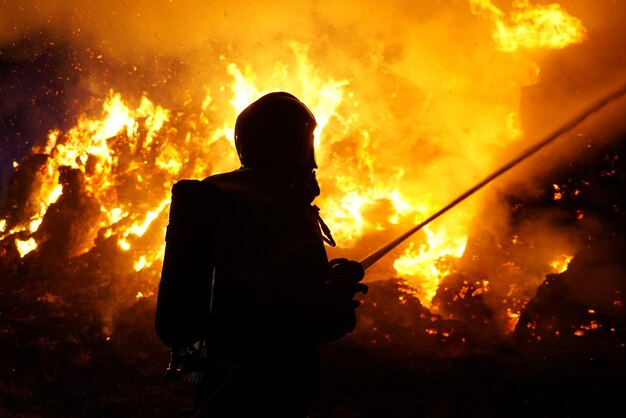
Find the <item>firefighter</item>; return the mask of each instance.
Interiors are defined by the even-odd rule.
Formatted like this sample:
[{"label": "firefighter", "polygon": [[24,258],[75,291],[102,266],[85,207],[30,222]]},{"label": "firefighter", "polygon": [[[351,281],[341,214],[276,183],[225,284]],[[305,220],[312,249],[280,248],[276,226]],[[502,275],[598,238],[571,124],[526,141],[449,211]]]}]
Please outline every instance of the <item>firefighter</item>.
[{"label": "firefighter", "polygon": [[242,167],[232,172],[210,176],[202,182],[219,191],[219,235],[212,288],[210,331],[202,346],[204,360],[202,373],[196,373],[198,416],[250,417],[263,416],[294,418],[306,417],[315,400],[320,368],[318,348],[321,344],[337,340],[353,330],[356,324],[357,292],[368,290],[363,284],[364,270],[358,262],[341,259],[328,261],[324,242],[334,246],[333,238],[312,202],[321,193],[315,176],[314,131],[317,122],[309,109],[293,95],[281,91],[265,95],[247,107],[236,119],[235,144]]}]

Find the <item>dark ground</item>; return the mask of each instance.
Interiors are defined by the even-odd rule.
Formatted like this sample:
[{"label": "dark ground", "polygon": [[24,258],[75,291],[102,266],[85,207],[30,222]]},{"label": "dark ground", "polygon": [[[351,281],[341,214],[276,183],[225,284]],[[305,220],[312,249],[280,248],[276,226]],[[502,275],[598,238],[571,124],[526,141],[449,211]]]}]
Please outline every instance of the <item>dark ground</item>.
[{"label": "dark ground", "polygon": [[[451,340],[425,340],[401,326],[386,330],[385,344],[368,342],[375,336],[369,327],[363,327],[342,341],[324,346],[322,350],[324,368],[321,398],[313,418],[448,417],[474,416],[483,417],[520,416],[542,417],[593,416],[622,416],[626,401],[624,396],[626,364],[625,347],[611,347],[601,342],[584,339],[557,344],[521,343],[503,340],[495,344],[474,344],[470,347]],[[145,298],[123,310],[116,317],[116,326],[108,342],[77,304],[64,304],[57,300],[33,302],[27,291],[5,290],[1,292],[0,355],[0,417],[182,417],[191,415],[191,384],[184,380],[169,382],[164,379],[163,372],[168,360],[168,351],[152,331],[154,298]],[[373,286],[369,296],[375,298],[390,288],[387,284]],[[373,310],[365,304],[362,315],[371,315]]]}]

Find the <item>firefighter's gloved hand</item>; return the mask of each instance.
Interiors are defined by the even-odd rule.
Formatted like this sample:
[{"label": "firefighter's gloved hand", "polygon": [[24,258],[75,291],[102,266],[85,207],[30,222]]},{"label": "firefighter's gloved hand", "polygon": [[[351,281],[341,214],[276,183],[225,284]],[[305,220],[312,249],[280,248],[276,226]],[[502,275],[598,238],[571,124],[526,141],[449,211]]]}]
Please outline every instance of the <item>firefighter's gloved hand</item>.
[{"label": "firefighter's gloved hand", "polygon": [[[365,274],[363,266],[359,263],[355,261],[342,258],[338,258],[330,261],[329,263],[331,271],[330,284],[338,294],[349,296],[351,299],[359,292],[366,294],[368,290],[368,286],[360,282],[364,278]],[[355,301],[357,307],[359,301]]]},{"label": "firefighter's gloved hand", "polygon": [[326,342],[337,340],[341,338],[355,329],[357,320],[355,310],[360,305],[359,301],[355,299],[355,295],[360,292],[366,293],[368,287],[360,282],[364,277],[364,269],[360,263],[343,258],[334,259],[329,262],[330,272],[330,278],[326,284],[328,293],[325,305],[328,310],[328,316],[325,331],[321,339]]}]

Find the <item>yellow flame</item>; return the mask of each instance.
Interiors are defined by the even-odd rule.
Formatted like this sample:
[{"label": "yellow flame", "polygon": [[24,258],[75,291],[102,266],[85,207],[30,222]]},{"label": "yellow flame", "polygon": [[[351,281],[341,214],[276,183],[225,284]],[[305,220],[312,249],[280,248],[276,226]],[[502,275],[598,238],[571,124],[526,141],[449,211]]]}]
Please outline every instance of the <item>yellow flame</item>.
[{"label": "yellow flame", "polygon": [[128,228],[126,236],[130,234],[140,237],[144,235],[146,231],[154,220],[161,214],[169,203],[169,198],[162,201],[155,210],[149,211],[145,215],[143,221],[134,223],[130,228]]},{"label": "yellow flame", "polygon": [[107,211],[105,207],[101,209],[108,214],[110,223],[113,224],[118,222],[127,216],[128,216],[129,212],[125,211],[121,208],[115,207],[117,208],[112,208]]},{"label": "yellow flame", "polygon": [[140,257],[134,264],[134,269],[135,271],[139,271],[145,268],[147,264],[147,261],[145,256],[140,256]]},{"label": "yellow flame", "polygon": [[29,240],[22,240],[16,239],[15,242],[18,251],[21,257],[23,258],[24,256],[37,248],[37,244],[35,240],[32,238],[27,239]]},{"label": "yellow flame", "polygon": [[120,238],[118,241],[118,245],[123,251],[127,251],[130,250],[131,246],[131,245],[127,240],[126,238]]},{"label": "yellow flame", "polygon": [[470,0],[473,11],[483,10],[494,21],[496,28],[493,37],[501,51],[508,52],[514,52],[521,48],[530,49],[561,49],[569,45],[583,42],[586,38],[586,30],[579,19],[568,14],[559,4],[538,5],[532,6],[528,0],[513,1],[513,9],[506,20],[504,13],[493,4],[491,0]]},{"label": "yellow flame", "polygon": [[145,143],[142,145],[149,148],[156,136],[167,121],[169,121],[170,111],[160,106],[155,106],[147,97],[143,96],[139,106],[136,111],[136,117],[146,118],[145,119],[144,125],[148,128],[146,134]]},{"label": "yellow flame", "polygon": [[181,172],[184,166],[183,163],[183,159],[181,154],[174,145],[167,144],[157,158],[156,163],[157,167],[165,171],[170,175],[174,176]]},{"label": "yellow flame", "polygon": [[125,129],[127,136],[132,137],[136,127],[135,119],[131,115],[131,111],[124,103],[120,93],[111,92],[110,97],[104,102],[103,109],[107,115],[103,121],[90,121],[93,125],[95,131],[90,146],[89,151],[102,152],[107,153],[106,140],[118,134]]},{"label": "yellow flame", "polygon": [[462,256],[467,242],[466,234],[449,233],[443,228],[436,232],[426,226],[422,231],[426,232],[427,242],[423,244],[416,250],[413,243],[405,250],[403,255],[394,261],[394,268],[401,277],[408,278],[415,278],[418,284],[418,294],[425,304],[429,303],[437,291],[441,280],[452,272],[452,265],[445,259],[449,257],[458,258]]}]

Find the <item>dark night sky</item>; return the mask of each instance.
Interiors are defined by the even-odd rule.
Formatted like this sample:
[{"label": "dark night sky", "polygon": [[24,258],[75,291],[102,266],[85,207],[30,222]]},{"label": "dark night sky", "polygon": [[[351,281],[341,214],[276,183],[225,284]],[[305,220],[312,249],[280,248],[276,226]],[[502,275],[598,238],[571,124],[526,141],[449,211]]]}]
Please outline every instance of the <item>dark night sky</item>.
[{"label": "dark night sky", "polygon": [[24,38],[18,41],[3,45],[0,49],[0,100],[2,107],[0,114],[0,177],[4,186],[13,171],[12,161],[21,162],[32,146],[45,140],[47,133],[54,128],[64,129],[70,126],[74,121],[70,106],[78,103],[80,99],[78,84],[80,67],[71,64],[75,61],[70,51],[61,44],[39,33],[36,39]]}]

